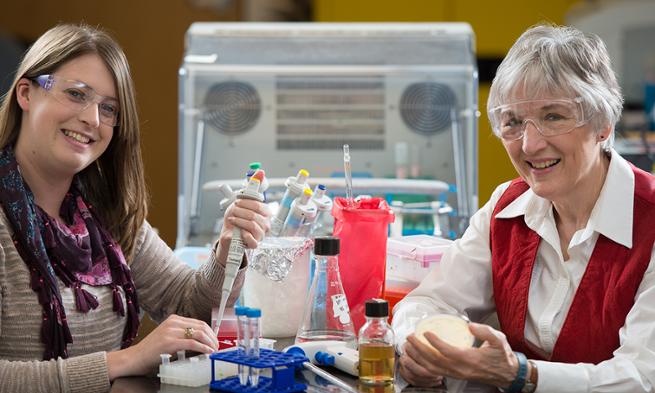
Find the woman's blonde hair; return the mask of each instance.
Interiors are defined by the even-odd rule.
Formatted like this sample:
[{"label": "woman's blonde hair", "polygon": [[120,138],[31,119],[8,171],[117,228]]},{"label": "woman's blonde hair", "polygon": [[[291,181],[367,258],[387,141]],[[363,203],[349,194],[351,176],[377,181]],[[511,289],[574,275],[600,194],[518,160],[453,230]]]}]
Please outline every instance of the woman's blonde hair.
[{"label": "woman's blonde hair", "polygon": [[105,152],[93,163],[83,170],[78,175],[83,187],[81,191],[112,235],[120,245],[128,261],[131,257],[137,232],[143,223],[147,214],[148,194],[145,184],[143,166],[140,147],[140,131],[133,83],[125,54],[117,43],[105,32],[87,25],[61,24],[47,31],[29,48],[18,68],[15,78],[0,107],[0,149],[16,143],[21,125],[22,111],[17,102],[16,87],[21,78],[33,79],[40,75],[52,74],[65,63],[86,54],[96,54],[103,60],[114,78],[120,107],[119,112],[119,124],[115,127],[111,141]]}]

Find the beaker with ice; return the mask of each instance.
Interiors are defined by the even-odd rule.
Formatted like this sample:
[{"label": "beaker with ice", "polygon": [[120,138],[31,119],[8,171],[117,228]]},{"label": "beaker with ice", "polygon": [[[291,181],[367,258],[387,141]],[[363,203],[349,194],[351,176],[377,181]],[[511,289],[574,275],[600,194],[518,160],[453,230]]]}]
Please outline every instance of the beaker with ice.
[{"label": "beaker with ice", "polygon": [[296,342],[301,342],[325,340],[334,340],[348,342],[354,346],[356,338],[353,323],[351,319],[348,304],[339,273],[338,259],[339,249],[339,238],[327,236],[314,238],[315,270],[307,301],[303,314],[302,323],[296,335]]},{"label": "beaker with ice", "polygon": [[261,328],[263,336],[269,338],[293,336],[300,325],[302,313],[309,284],[310,270],[310,250],[312,243],[311,239],[298,237],[267,237],[260,242],[257,248],[248,251],[248,257],[249,263],[243,289],[243,298],[245,306],[258,308],[262,310]]}]

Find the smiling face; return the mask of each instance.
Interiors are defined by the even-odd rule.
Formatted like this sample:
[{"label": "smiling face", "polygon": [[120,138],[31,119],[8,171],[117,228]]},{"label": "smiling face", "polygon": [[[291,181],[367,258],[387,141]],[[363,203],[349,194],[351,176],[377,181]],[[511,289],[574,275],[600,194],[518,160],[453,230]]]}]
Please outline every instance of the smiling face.
[{"label": "smiling face", "polygon": [[[572,198],[579,198],[587,194],[591,195],[602,187],[605,159],[601,147],[601,143],[609,134],[609,129],[598,132],[593,127],[593,122],[587,122],[574,128],[569,132],[560,135],[546,136],[542,135],[536,127],[535,122],[530,120],[525,122],[525,131],[521,139],[510,141],[503,139],[503,144],[515,168],[520,175],[537,195],[554,202],[566,201]],[[571,99],[575,97],[546,95],[537,99]]]},{"label": "smiling face", "polygon": [[[22,164],[29,160],[30,166],[39,171],[42,176],[53,176],[69,179],[95,161],[107,149],[113,134],[113,126],[104,123],[98,104],[93,103],[81,111],[65,103],[54,95],[53,90],[47,91],[35,82],[24,79],[19,82],[16,92],[18,102],[23,112],[21,126],[15,149],[17,160]],[[68,80],[81,82],[93,89],[97,94],[106,98],[117,97],[115,82],[109,69],[97,54],[88,54],[76,58],[64,64],[54,72],[55,82]]]}]

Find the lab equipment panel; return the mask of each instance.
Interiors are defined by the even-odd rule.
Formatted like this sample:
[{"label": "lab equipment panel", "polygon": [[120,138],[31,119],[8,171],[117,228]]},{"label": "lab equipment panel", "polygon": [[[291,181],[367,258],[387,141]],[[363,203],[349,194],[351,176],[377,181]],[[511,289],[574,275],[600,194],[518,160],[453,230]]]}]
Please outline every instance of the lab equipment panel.
[{"label": "lab equipment panel", "polygon": [[288,177],[304,167],[315,177],[338,176],[343,170],[341,154],[343,144],[350,144],[353,172],[360,176],[435,179],[451,184],[456,192],[446,198],[465,222],[477,205],[477,72],[474,53],[474,38],[470,25],[462,23],[388,23],[352,24],[330,23],[195,23],[187,30],[185,55],[179,73],[179,112],[178,247],[205,244],[213,237],[220,214],[219,197],[202,186],[215,180],[240,178],[251,161],[262,161],[268,177]]}]

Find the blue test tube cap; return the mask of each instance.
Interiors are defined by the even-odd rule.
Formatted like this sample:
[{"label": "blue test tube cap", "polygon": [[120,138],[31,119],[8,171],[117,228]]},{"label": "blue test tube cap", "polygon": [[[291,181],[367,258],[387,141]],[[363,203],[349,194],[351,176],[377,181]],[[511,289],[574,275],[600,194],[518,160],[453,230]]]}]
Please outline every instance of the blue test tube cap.
[{"label": "blue test tube cap", "polygon": [[326,186],[322,184],[318,184],[318,189],[323,190],[327,189],[326,188]]},{"label": "blue test tube cap", "polygon": [[246,315],[247,315],[247,310],[248,312],[249,308],[244,306],[237,306],[235,309],[235,315],[239,316]]},{"label": "blue test tube cap", "polygon": [[261,317],[261,310],[257,308],[249,308],[246,313],[246,316],[249,318],[257,318]]}]

